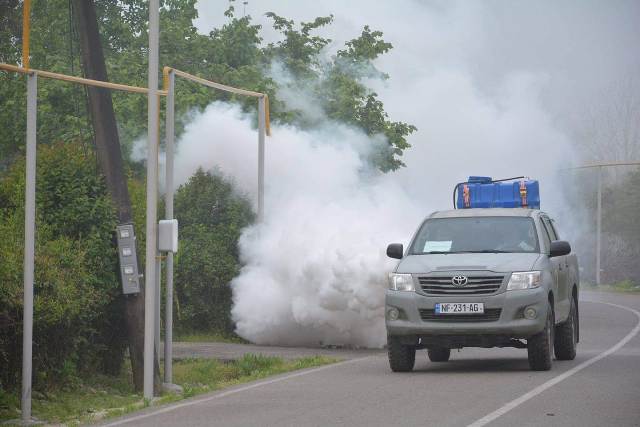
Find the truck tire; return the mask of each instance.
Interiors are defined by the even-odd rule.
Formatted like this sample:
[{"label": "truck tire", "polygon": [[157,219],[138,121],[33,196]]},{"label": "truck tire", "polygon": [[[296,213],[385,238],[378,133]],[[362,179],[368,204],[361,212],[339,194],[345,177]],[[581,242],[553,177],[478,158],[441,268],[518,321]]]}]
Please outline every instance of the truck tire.
[{"label": "truck tire", "polygon": [[577,314],[577,309],[575,300],[572,296],[569,315],[566,321],[556,327],[555,330],[554,351],[556,359],[561,360],[571,360],[575,359],[576,354],[578,321]]},{"label": "truck tire", "polygon": [[546,371],[551,369],[554,338],[554,315],[552,306],[549,303],[547,313],[548,311],[545,327],[541,332],[531,337],[527,341],[528,359],[531,370],[538,371]]},{"label": "truck tire", "polygon": [[448,348],[431,348],[433,349],[428,349],[428,356],[431,362],[445,362],[449,360],[451,350]]},{"label": "truck tire", "polygon": [[390,368],[394,372],[408,372],[412,371],[415,363],[415,356],[416,350],[415,346],[402,344],[398,337],[389,336],[387,340],[388,355]]}]

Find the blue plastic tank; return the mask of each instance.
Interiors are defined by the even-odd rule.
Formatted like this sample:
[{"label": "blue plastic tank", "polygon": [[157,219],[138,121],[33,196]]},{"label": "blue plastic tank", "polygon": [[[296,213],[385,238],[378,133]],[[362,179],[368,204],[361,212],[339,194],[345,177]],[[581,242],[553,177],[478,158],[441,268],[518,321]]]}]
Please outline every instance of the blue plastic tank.
[{"label": "blue plastic tank", "polygon": [[511,181],[493,181],[490,177],[470,176],[468,182],[457,185],[457,189],[456,208],[525,208],[540,209],[540,200],[539,183],[537,180],[523,179],[518,179]]}]

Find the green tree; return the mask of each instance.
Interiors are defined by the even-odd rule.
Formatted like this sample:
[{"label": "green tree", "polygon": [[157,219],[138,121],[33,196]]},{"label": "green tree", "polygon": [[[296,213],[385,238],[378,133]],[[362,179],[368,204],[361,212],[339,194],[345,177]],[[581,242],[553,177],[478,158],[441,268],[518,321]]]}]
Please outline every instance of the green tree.
[{"label": "green tree", "polygon": [[[292,86],[300,91],[309,90],[330,119],[357,127],[370,136],[380,136],[388,143],[384,147],[375,147],[371,155],[371,160],[383,173],[405,165],[400,159],[405,149],[411,147],[405,138],[416,130],[415,126],[402,122],[391,121],[376,93],[369,89],[364,82],[365,78],[375,77],[385,79],[390,78],[374,66],[373,61],[391,49],[392,45],[382,39],[383,33],[365,26],[360,36],[345,43],[345,49],[339,50],[335,56],[329,59],[323,56],[323,50],[332,40],[313,35],[312,31],[330,24],[334,16],[320,17],[311,22],[302,22],[299,29],[295,29],[295,22],[268,12],[267,17],[272,18],[274,28],[282,33],[284,39],[263,49],[267,60],[280,62],[293,77]],[[304,127],[315,126],[314,119],[306,116],[302,110],[286,116],[289,121]]]},{"label": "green tree", "polygon": [[243,229],[253,222],[255,218],[250,203],[246,197],[239,196],[233,185],[219,174],[207,172],[199,169],[189,180],[177,190],[175,200],[175,213],[180,225],[181,247],[175,258],[175,279],[177,320],[176,325],[179,329],[187,331],[200,330],[211,330],[224,334],[230,334],[234,331],[230,315],[231,301],[230,281],[239,273],[240,265],[239,261],[238,240]]}]

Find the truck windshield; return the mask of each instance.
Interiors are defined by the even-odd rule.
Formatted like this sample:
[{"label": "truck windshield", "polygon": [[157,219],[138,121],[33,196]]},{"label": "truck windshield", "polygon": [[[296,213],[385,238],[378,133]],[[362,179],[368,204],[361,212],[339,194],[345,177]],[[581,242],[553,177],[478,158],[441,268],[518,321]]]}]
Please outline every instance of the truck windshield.
[{"label": "truck windshield", "polygon": [[448,253],[532,253],[539,252],[539,247],[533,219],[528,217],[467,217],[463,218],[438,218],[425,221],[418,233],[410,249],[410,254]]}]

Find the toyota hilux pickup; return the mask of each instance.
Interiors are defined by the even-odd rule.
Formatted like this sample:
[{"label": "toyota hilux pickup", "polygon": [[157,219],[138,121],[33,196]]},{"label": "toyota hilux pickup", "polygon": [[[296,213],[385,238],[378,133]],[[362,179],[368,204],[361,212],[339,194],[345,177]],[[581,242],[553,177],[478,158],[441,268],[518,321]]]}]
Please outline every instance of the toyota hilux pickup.
[{"label": "toyota hilux pickup", "polygon": [[560,239],[553,220],[539,209],[489,208],[485,209],[458,209],[436,212],[427,217],[418,229],[406,250],[398,243],[388,245],[387,256],[401,260],[389,276],[385,310],[388,355],[391,370],[395,372],[410,371],[414,368],[416,350],[425,348],[432,363],[449,361],[451,350],[467,347],[511,347],[527,349],[529,366],[533,370],[550,370],[553,356],[558,360],[574,360],[579,339],[579,281],[577,260],[568,242]]}]

